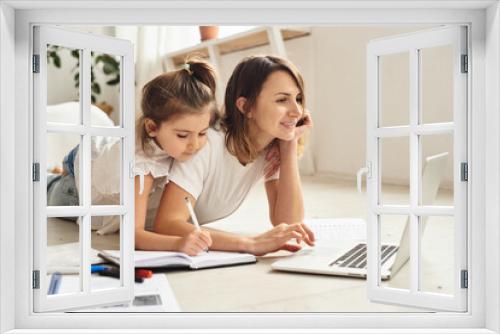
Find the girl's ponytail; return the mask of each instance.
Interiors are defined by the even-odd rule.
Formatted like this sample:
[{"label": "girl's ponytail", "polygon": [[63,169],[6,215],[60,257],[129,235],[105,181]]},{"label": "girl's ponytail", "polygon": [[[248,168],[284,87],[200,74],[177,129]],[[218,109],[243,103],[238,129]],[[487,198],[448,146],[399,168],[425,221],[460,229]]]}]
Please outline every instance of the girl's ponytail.
[{"label": "girl's ponytail", "polygon": [[214,68],[207,62],[197,57],[193,57],[186,60],[185,64],[185,68],[194,78],[210,88],[211,92],[215,97],[216,91],[216,74]]}]

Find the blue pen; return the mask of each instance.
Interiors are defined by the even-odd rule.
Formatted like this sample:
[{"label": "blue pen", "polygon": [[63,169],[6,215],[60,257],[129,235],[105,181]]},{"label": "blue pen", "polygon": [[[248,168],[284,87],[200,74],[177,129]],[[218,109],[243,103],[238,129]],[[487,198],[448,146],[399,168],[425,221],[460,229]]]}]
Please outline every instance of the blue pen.
[{"label": "blue pen", "polygon": [[49,295],[53,295],[58,293],[61,282],[62,276],[59,272],[56,272],[51,275],[51,279],[48,290],[47,294]]},{"label": "blue pen", "polygon": [[91,265],[91,273],[96,273],[104,271],[110,268],[104,265]]}]

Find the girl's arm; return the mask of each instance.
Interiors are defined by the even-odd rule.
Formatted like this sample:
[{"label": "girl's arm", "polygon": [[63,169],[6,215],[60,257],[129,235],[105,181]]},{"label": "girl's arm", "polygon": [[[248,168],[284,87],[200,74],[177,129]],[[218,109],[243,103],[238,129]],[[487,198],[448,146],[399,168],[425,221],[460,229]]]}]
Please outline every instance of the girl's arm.
[{"label": "girl's arm", "polygon": [[181,251],[191,255],[195,255],[206,248],[207,246],[203,241],[209,244],[209,236],[196,232],[184,237],[165,235],[145,230],[145,225],[149,195],[152,189],[154,179],[151,174],[144,175],[144,189],[142,194],[139,194],[139,176],[135,177],[135,248],[142,250],[160,250]]},{"label": "girl's arm", "polygon": [[[294,244],[286,244],[289,240],[297,238],[300,239],[304,237],[302,224],[294,224],[290,225],[282,224],[263,234],[252,237],[240,236],[225,232],[213,229],[209,229],[212,242],[210,249],[218,250],[244,252],[260,255],[270,252],[282,249],[293,251],[299,250],[301,246]],[[155,229],[158,233],[182,236],[187,235],[196,228],[188,222],[189,218],[189,213],[184,201],[184,197],[188,197],[191,202],[195,203],[194,198],[182,188],[178,186],[173,182],[169,182],[166,186],[162,197],[160,203],[155,221]]]},{"label": "girl's arm", "polygon": [[135,183],[135,248],[142,250],[174,250],[175,241],[181,238],[178,237],[162,235],[145,230],[145,225],[149,196],[153,186],[154,177],[150,174],[144,176],[144,184],[143,193],[139,195],[139,176],[136,176],[134,181]]}]

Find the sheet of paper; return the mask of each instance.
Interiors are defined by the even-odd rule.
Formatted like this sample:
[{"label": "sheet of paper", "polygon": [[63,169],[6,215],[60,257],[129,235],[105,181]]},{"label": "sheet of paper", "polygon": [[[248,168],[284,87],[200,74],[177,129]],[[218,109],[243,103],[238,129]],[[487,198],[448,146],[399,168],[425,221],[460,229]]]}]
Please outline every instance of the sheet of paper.
[{"label": "sheet of paper", "polygon": [[[154,274],[152,278],[145,279],[143,283],[134,283],[134,293],[135,297],[133,301],[127,304],[111,305],[85,309],[76,310],[70,312],[179,312],[181,311],[172,289],[165,274]],[[75,275],[63,275],[59,292],[59,294],[70,293],[78,290],[79,281],[79,277]],[[116,281],[116,278],[101,276],[92,276],[92,290],[109,288],[110,284],[110,280]]]},{"label": "sheet of paper", "polygon": [[[63,274],[78,274],[80,267],[80,255],[79,248],[80,246],[78,242],[68,243],[50,246],[47,247],[47,273],[59,272]],[[94,249],[90,249],[90,258],[91,264],[101,263],[105,261],[98,256],[98,251]]]},{"label": "sheet of paper", "polygon": [[348,242],[366,240],[366,225],[365,221],[361,219],[343,218],[330,219],[330,218],[323,219],[307,219],[303,222],[309,226],[315,235],[317,246],[326,246],[334,244],[337,245]]}]

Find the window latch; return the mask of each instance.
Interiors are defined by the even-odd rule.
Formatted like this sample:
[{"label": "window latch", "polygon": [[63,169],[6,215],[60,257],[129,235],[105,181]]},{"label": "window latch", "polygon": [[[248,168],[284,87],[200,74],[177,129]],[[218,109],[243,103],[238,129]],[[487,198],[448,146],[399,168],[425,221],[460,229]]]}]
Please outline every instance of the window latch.
[{"label": "window latch", "polygon": [[132,179],[134,179],[136,174],[135,169],[135,165],[134,161],[130,161],[129,164],[129,177]]},{"label": "window latch", "polygon": [[372,178],[371,177],[371,162],[367,162],[367,164],[366,166],[359,169],[357,173],[357,188],[359,193],[363,192],[362,191],[362,178],[363,174],[366,174],[366,179]]}]

